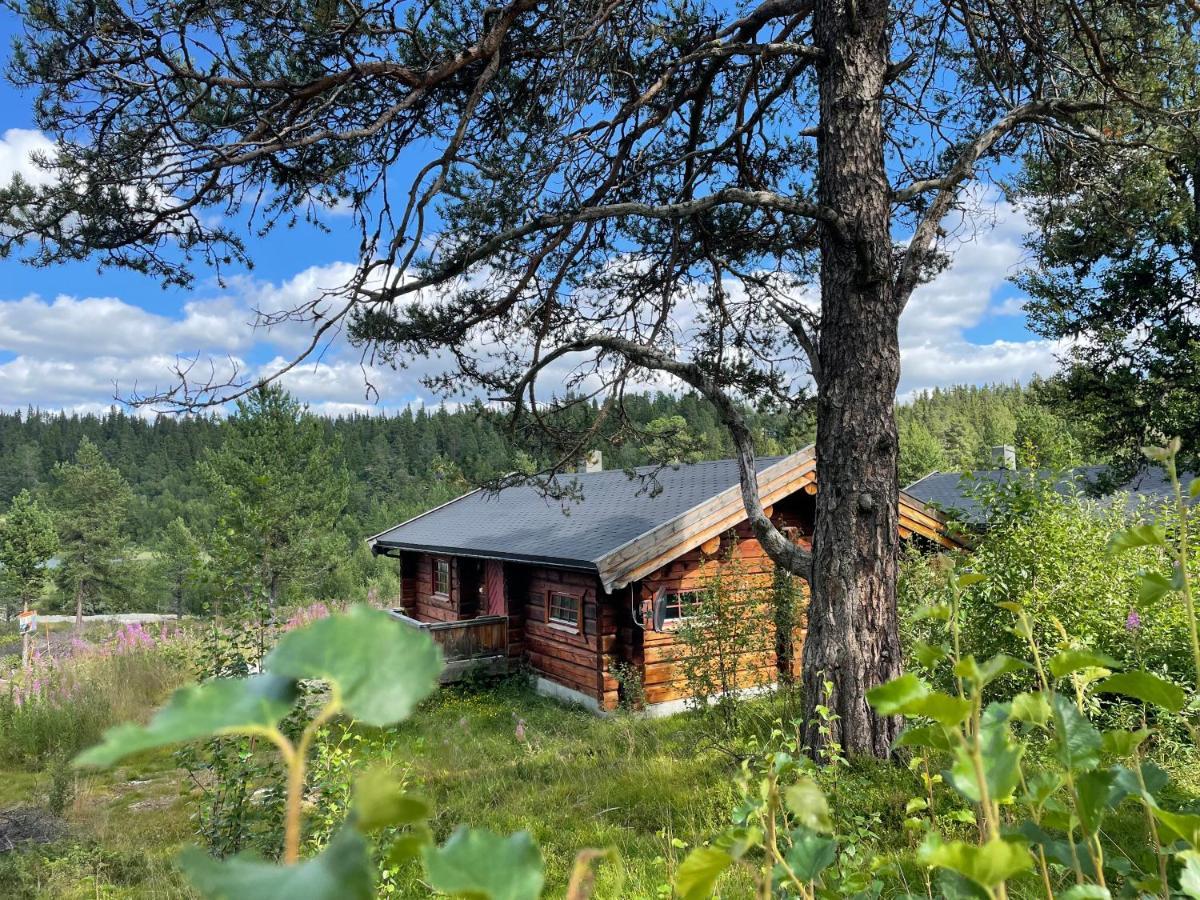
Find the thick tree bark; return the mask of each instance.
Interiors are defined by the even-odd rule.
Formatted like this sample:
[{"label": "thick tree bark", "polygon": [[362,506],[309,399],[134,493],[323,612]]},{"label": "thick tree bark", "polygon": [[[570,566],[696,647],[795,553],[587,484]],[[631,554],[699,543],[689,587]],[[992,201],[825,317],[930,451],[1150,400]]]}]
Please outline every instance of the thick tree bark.
[{"label": "thick tree bark", "polygon": [[[822,241],[822,309],[817,417],[817,493],[812,588],[803,661],[806,717],[812,723],[817,703],[828,706],[838,715],[828,739],[838,742],[845,752],[886,756],[897,733],[898,721],[877,717],[866,702],[866,690],[899,674],[901,665],[895,593],[897,558],[898,444],[893,405],[899,376],[898,305],[892,276],[889,187],[884,166],[880,97],[888,62],[887,0],[818,0],[814,20],[817,43],[825,55],[819,75],[821,125],[819,201],[839,211],[846,224],[846,237],[826,228]],[[814,723],[807,734],[814,748],[825,742]]]}]

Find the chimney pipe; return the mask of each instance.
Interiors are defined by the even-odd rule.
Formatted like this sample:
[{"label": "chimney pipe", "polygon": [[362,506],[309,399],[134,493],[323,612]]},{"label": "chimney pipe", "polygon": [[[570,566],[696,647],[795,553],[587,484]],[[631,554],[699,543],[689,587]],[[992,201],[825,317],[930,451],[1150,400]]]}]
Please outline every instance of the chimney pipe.
[{"label": "chimney pipe", "polygon": [[994,468],[999,469],[1016,470],[1016,456],[1015,447],[1011,445],[1002,445],[991,448],[991,457]]}]

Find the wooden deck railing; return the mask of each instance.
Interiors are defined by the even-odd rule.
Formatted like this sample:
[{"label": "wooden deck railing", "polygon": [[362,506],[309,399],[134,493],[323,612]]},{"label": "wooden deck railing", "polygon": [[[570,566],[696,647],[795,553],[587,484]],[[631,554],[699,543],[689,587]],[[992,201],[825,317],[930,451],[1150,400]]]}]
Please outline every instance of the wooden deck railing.
[{"label": "wooden deck railing", "polygon": [[398,610],[393,610],[392,615],[404,623],[428,632],[433,640],[440,645],[447,662],[506,657],[508,650],[507,629],[509,620],[503,616],[484,616],[461,621],[434,623],[417,621]]}]

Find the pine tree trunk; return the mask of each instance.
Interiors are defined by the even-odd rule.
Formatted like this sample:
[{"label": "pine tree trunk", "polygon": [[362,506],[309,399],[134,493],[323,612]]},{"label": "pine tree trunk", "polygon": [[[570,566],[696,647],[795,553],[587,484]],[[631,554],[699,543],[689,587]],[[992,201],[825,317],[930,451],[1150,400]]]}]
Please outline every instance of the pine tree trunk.
[{"label": "pine tree trunk", "polygon": [[[880,99],[888,62],[887,3],[883,0],[817,0],[814,23],[817,42],[826,55],[819,74],[821,133],[819,146],[820,200],[840,213],[847,224],[844,235],[828,227],[822,239],[822,310],[817,417],[817,491],[812,590],[803,660],[806,720],[813,721],[817,703],[830,707],[838,715],[829,737],[848,753],[886,756],[897,733],[898,720],[877,718],[866,702],[866,690],[899,675],[901,664],[895,594],[897,563],[898,442],[893,407],[899,374],[898,311],[892,277],[889,188],[884,165]],[[812,725],[807,736],[815,748],[826,740]],[[828,696],[823,684],[833,683]]]},{"label": "pine tree trunk", "polygon": [[84,582],[81,578],[77,583],[75,595],[76,606],[75,623],[75,629],[82,629],[83,619]]}]

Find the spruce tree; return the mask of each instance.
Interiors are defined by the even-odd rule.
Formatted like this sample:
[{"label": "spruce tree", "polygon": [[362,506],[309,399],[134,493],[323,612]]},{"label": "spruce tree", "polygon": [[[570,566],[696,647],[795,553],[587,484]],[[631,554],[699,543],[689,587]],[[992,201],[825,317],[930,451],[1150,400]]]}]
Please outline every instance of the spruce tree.
[{"label": "spruce tree", "polygon": [[62,564],[57,574],[60,589],[74,599],[76,626],[81,626],[85,606],[98,607],[118,587],[121,557],[126,547],[125,527],[127,510],[132,494],[129,486],[116,468],[108,462],[95,444],[85,437],[80,443],[73,462],[57,464],[54,471],[55,478],[54,503],[61,547]]},{"label": "spruce tree", "polygon": [[227,425],[224,443],[201,463],[202,474],[211,491],[218,521],[210,550],[226,597],[239,593],[248,603],[262,596],[272,609],[287,589],[303,591],[338,564],[348,551],[334,530],[348,502],[349,478],[336,443],[327,443],[322,421],[306,413],[300,404],[277,385],[260,388],[239,401]]},{"label": "spruce tree", "polygon": [[26,490],[22,490],[13,500],[7,514],[0,522],[0,586],[2,584],[5,620],[11,619],[14,609],[28,608],[41,594],[47,579],[47,563],[58,549],[58,540],[52,516]]}]

